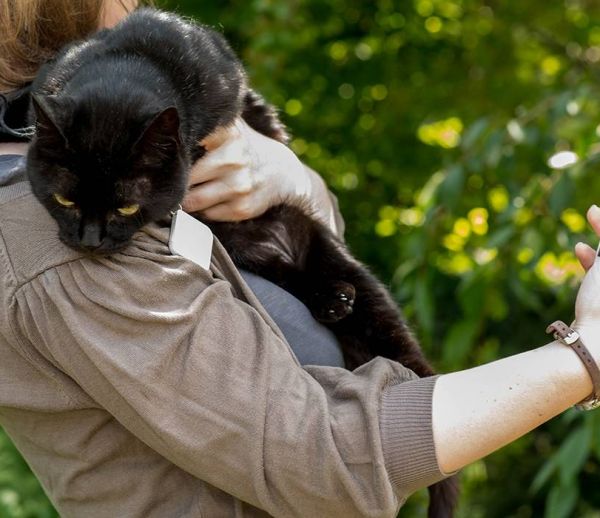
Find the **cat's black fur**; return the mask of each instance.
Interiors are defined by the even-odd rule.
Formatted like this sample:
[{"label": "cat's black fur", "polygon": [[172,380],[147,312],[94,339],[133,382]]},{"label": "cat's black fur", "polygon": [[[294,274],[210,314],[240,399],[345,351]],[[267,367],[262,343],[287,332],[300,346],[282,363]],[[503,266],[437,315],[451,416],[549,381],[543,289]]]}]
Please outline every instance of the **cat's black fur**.
[{"label": "cat's black fur", "polygon": [[[256,130],[285,143],[287,135],[274,110],[248,87],[244,68],[220,34],[172,15],[152,10],[139,10],[114,29],[99,32],[89,40],[68,47],[40,72],[33,85],[33,103],[37,120],[37,133],[28,153],[28,174],[35,194],[59,224],[61,240],[73,248],[107,254],[121,249],[143,224],[165,218],[183,199],[190,165],[205,152],[199,143],[216,129],[231,123],[240,115]],[[340,340],[348,368],[354,368],[379,355],[396,360],[423,377],[434,374],[386,289],[349,252],[343,242],[299,207],[284,203],[268,210],[263,216],[239,223],[217,223],[206,221],[228,251],[236,265],[271,280],[302,300],[318,320],[326,324]],[[452,478],[431,487],[430,517],[451,517],[457,491]],[[121,216],[116,209],[137,204],[140,212],[132,216]],[[55,193],[75,204],[66,208],[56,201]]]}]

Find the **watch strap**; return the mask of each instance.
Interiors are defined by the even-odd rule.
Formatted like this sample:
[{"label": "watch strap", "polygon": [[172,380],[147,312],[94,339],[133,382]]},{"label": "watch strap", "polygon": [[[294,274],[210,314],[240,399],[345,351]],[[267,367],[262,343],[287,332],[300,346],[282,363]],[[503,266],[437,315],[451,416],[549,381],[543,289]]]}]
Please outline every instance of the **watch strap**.
[{"label": "watch strap", "polygon": [[584,410],[590,410],[600,406],[600,370],[594,358],[588,349],[583,343],[579,333],[563,322],[558,320],[547,326],[546,333],[552,333],[555,339],[572,348],[582,361],[589,374],[593,384],[593,391],[591,395],[575,406]]}]

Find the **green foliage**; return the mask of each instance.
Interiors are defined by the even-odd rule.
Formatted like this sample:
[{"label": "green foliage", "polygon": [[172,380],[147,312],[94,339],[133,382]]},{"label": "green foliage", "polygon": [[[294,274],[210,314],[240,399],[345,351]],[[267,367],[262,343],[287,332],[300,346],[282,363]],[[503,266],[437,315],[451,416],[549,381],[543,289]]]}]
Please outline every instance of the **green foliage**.
[{"label": "green foliage", "polygon": [[[390,284],[427,351],[441,371],[461,369],[543,344],[545,324],[556,317],[566,320],[572,315],[575,290],[582,273],[571,251],[578,240],[593,240],[582,215],[597,198],[600,179],[596,172],[600,156],[598,65],[600,61],[600,4],[591,0],[496,2],[480,0],[290,0],[284,3],[273,0],[181,0],[167,4],[222,29],[250,69],[254,86],[279,107],[294,136],[292,147],[299,156],[323,175],[339,197],[347,223],[347,238],[354,251]],[[600,413],[581,415],[572,411],[464,471],[460,517],[597,516],[600,505]],[[18,501],[39,502],[26,491],[25,472],[1,465],[0,506],[4,487],[21,495]],[[427,501],[422,493],[410,499],[402,516],[424,516]],[[0,459],[14,457],[3,445]]]},{"label": "green foliage", "polygon": [[57,514],[48,502],[39,484],[6,435],[0,432],[0,518],[55,518]]}]

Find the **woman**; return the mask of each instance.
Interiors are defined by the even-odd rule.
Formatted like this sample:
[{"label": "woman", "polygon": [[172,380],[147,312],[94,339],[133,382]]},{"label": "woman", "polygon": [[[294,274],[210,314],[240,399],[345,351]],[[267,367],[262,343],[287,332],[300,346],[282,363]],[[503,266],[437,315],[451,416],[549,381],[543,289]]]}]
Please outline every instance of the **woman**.
[{"label": "woman", "polygon": [[[33,197],[18,169],[6,169],[0,194],[0,421],[26,458],[63,516],[392,516],[411,492],[438,480],[511,441],[590,395],[593,386],[588,368],[571,349],[557,340],[537,349],[462,372],[422,380],[395,362],[379,358],[353,372],[331,367],[301,367],[277,326],[239,275],[224,250],[216,244],[210,273],[167,251],[168,230],[151,225],[138,234],[128,252],[97,261],[81,257],[58,241],[54,223]],[[276,201],[283,187],[272,181],[235,188],[245,166],[255,176],[270,170],[271,144],[240,126],[207,142],[212,151],[194,172],[193,188],[185,205],[219,219],[237,219],[257,214]],[[100,26],[110,26],[127,13],[117,1],[105,3],[67,0],[12,1],[10,11],[4,0],[0,12],[0,28],[29,24],[34,49],[41,43],[31,31],[37,18],[58,24],[66,17],[84,20],[85,8],[95,4]],[[587,273],[576,304],[577,328],[596,363],[600,358],[600,269],[592,248],[579,244],[576,252]],[[11,72],[25,79],[0,86],[14,104],[14,90],[31,77],[36,65],[22,60],[23,68]],[[24,54],[6,38],[0,47],[3,71]],[[5,162],[26,151],[26,144],[0,143]],[[260,166],[238,159],[232,168],[224,165],[257,146]],[[314,198],[328,199],[318,177],[310,176]],[[600,209],[593,207],[587,215],[591,225],[600,234]],[[80,36],[96,26],[82,24]],[[14,141],[26,136],[6,130]],[[317,332],[308,330],[314,343],[321,339]],[[59,9],[41,14],[51,4]],[[323,214],[330,221],[330,204]],[[280,160],[296,162],[289,154]],[[294,192],[304,190],[292,182]]]}]

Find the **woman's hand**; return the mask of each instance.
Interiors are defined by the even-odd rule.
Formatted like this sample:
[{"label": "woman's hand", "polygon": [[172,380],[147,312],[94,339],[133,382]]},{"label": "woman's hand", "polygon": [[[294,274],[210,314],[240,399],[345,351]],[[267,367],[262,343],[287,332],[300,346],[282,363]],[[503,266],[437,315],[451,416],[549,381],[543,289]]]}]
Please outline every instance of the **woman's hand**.
[{"label": "woman's hand", "polygon": [[[587,273],[582,283],[577,296],[575,309],[576,319],[575,325],[585,344],[599,353],[596,359],[600,360],[600,259],[597,259],[596,250],[584,243],[578,243],[575,248],[576,256]],[[588,221],[596,233],[600,237],[600,209],[595,204],[587,212]]]},{"label": "woman's hand", "polygon": [[259,216],[272,206],[287,200],[302,199],[310,199],[312,188],[310,173],[291,150],[284,145],[255,131],[240,118],[230,127],[216,132],[202,142],[208,153],[192,167],[189,183],[189,191],[183,202],[184,209],[189,212],[199,212],[208,219],[219,221],[239,221]]}]

